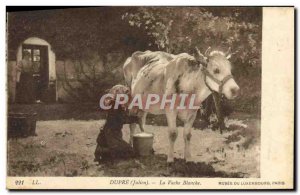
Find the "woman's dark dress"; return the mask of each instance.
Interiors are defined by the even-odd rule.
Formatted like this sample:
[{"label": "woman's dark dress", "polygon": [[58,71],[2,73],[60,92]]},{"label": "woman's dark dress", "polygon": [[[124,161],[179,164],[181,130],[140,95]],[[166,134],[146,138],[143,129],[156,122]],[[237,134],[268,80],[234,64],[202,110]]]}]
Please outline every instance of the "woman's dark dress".
[{"label": "woman's dark dress", "polygon": [[19,103],[34,103],[35,101],[34,84],[34,82],[33,77],[31,73],[23,72],[22,72],[20,76],[20,80],[17,84],[16,89],[16,101]]},{"label": "woman's dark dress", "polygon": [[20,77],[20,79],[16,86],[16,102],[19,103],[34,103],[35,101],[35,94],[34,85],[35,87],[33,76],[33,69],[32,64],[30,61],[23,59],[18,63],[18,67],[21,72]]},{"label": "woman's dark dress", "polygon": [[105,125],[101,129],[97,139],[97,147],[95,151],[95,161],[99,162],[105,160],[112,159],[125,158],[129,158],[134,156],[133,147],[122,139],[122,130],[123,124],[135,122],[137,121],[137,117],[128,117],[122,109],[117,110],[112,110],[108,113]]}]

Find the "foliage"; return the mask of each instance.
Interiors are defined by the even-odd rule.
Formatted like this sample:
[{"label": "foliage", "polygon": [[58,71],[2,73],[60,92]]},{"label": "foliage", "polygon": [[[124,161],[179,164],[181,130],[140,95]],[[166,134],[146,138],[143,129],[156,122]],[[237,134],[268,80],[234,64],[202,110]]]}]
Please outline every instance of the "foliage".
[{"label": "foliage", "polygon": [[260,45],[261,27],[259,23],[241,21],[242,14],[236,11],[235,16],[216,16],[211,12],[209,8],[185,7],[179,9],[172,7],[140,7],[137,12],[131,13],[126,12],[122,17],[123,20],[127,20],[130,26],[134,26],[140,29],[143,29],[148,33],[146,34],[154,39],[154,43],[150,42],[148,43],[149,47],[153,44],[157,45],[158,49],[173,53],[187,52],[190,53],[194,51],[195,45],[205,51],[208,46],[222,48],[226,48],[230,47],[237,51],[236,58],[240,58],[242,62],[246,62],[250,65],[259,65],[260,55],[261,49]]},{"label": "foliage", "polygon": [[25,12],[12,12],[8,14],[8,48],[12,50],[16,48],[19,44],[27,38],[35,36],[47,40],[51,45],[59,59],[71,58],[75,59],[87,57],[91,51],[96,52],[100,55],[104,56],[108,53],[118,51],[132,52],[144,45],[143,32],[137,31],[129,26],[121,20],[121,15],[126,11],[130,10],[129,8],[107,7],[98,7],[94,8],[82,8],[45,10],[41,10]]},{"label": "foliage", "polygon": [[[85,84],[89,79],[82,81],[83,87],[77,91],[81,92],[88,88],[97,93],[99,88],[104,89],[108,86],[116,84],[122,80],[122,74],[119,72],[109,75],[110,70],[120,68],[123,64],[118,64],[119,67],[109,67],[113,64],[106,62],[108,53],[119,51],[124,56],[129,56],[136,50],[161,50],[176,54],[184,52],[194,54],[196,45],[203,52],[209,47],[226,51],[230,46],[235,53],[231,60],[234,67],[233,73],[242,90],[242,95],[234,104],[241,110],[259,111],[260,107],[261,83],[261,52],[262,8],[228,7],[97,7],[93,8],[64,9],[8,13],[8,50],[12,51],[26,38],[36,36],[46,40],[52,45],[58,59],[65,59],[70,58],[86,64],[91,53],[96,53],[104,63],[105,73],[100,77],[93,77],[95,81]],[[86,72],[78,69],[77,74],[93,74],[94,62]]]},{"label": "foliage", "polygon": [[122,17],[123,20],[127,21],[129,25],[140,29],[144,29],[147,33],[154,41],[147,44],[150,46],[154,43],[159,50],[163,50],[175,54],[185,52],[193,54],[196,46],[203,52],[209,47],[225,51],[229,48],[233,49],[234,54],[231,60],[234,66],[233,73],[242,89],[242,96],[238,99],[244,105],[249,103],[255,106],[238,107],[242,110],[254,110],[259,112],[260,108],[260,97],[261,57],[261,9],[249,8],[209,8],[183,7],[179,9],[175,7],[139,7],[137,11],[133,12],[126,12]]}]

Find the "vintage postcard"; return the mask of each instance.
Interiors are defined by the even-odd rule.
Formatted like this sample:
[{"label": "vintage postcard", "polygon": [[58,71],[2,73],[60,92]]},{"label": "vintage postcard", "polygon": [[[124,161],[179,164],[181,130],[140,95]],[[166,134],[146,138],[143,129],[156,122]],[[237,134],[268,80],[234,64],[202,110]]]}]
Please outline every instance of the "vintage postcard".
[{"label": "vintage postcard", "polygon": [[29,8],[7,7],[7,189],[160,189],[173,190],[178,189],[195,190],[208,189],[212,190],[249,189],[294,189],[294,7],[174,7],[170,6],[144,7],[93,7]]}]

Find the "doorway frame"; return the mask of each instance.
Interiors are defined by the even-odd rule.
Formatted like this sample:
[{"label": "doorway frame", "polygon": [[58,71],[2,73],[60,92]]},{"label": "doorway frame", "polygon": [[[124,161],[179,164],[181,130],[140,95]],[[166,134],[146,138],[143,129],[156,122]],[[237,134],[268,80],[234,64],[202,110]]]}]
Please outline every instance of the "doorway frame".
[{"label": "doorway frame", "polygon": [[44,93],[48,90],[49,84],[49,56],[48,51],[49,53],[49,48],[47,45],[43,45],[31,44],[23,43],[21,46],[21,54],[23,59],[24,53],[24,49],[30,49],[31,51],[31,59],[33,63],[33,59],[34,53],[33,55],[33,50],[36,49],[40,50],[40,58],[41,60],[42,56],[41,57],[42,49],[45,54],[44,58],[45,62],[44,61],[42,66],[41,61],[40,59],[40,71],[39,69],[40,77],[40,81],[41,79],[43,83],[38,87],[42,87],[41,92],[41,97],[39,98],[42,98]]}]

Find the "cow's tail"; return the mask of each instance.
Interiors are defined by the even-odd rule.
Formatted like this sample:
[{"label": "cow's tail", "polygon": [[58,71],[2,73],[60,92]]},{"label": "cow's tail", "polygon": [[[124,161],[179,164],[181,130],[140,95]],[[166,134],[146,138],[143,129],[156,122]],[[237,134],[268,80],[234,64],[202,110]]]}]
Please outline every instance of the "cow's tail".
[{"label": "cow's tail", "polygon": [[123,72],[125,81],[125,85],[128,85],[126,86],[131,87],[132,79],[133,79],[131,73],[130,69],[129,71],[130,67],[131,57],[128,57],[125,62],[123,66]]}]

